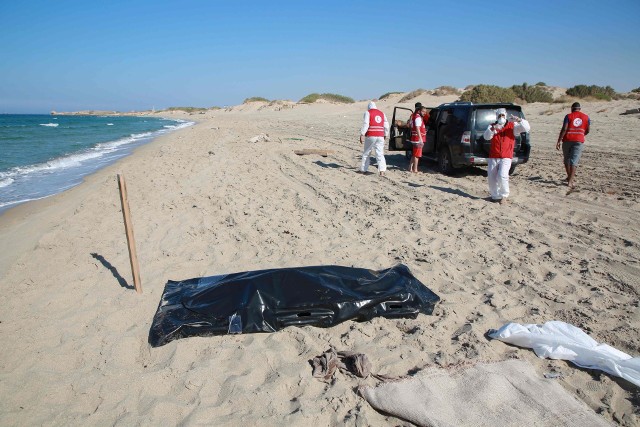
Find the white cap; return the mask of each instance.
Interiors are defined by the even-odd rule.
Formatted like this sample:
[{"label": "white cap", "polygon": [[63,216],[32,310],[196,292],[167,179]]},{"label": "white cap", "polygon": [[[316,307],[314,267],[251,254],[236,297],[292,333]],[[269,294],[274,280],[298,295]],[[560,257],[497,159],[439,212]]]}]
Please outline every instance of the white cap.
[{"label": "white cap", "polygon": [[370,102],[369,102],[368,106],[368,110],[375,109],[376,109],[376,104],[372,101]]},{"label": "white cap", "polygon": [[498,108],[496,111],[496,117],[499,117],[501,114],[505,116],[506,118],[507,112],[505,108]]}]

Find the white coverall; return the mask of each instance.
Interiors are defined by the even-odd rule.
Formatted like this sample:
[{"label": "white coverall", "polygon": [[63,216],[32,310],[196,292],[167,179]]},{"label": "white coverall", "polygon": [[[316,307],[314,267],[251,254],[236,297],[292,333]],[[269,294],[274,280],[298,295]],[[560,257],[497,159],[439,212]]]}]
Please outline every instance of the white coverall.
[{"label": "white coverall", "polygon": [[[488,158],[488,169],[487,171],[489,190],[492,200],[500,200],[508,197],[510,193],[509,186],[509,171],[512,164],[512,157],[507,158]],[[515,122],[513,130],[514,136],[526,132],[530,132],[530,127],[529,122],[523,119],[519,122]],[[489,141],[493,138],[494,134],[489,126],[483,135],[484,139]]]},{"label": "white coverall", "polygon": [[[384,115],[384,129],[385,137],[365,137],[364,146],[364,150],[362,156],[360,168],[360,172],[367,172],[370,162],[370,154],[372,150],[375,150],[375,154],[377,163],[378,171],[381,172],[386,172],[386,161],[384,155],[384,138],[389,137],[390,129],[386,115]],[[370,120],[369,111],[364,112],[364,122],[360,134],[364,136],[368,129]],[[368,109],[376,108],[374,103],[370,101]]]}]

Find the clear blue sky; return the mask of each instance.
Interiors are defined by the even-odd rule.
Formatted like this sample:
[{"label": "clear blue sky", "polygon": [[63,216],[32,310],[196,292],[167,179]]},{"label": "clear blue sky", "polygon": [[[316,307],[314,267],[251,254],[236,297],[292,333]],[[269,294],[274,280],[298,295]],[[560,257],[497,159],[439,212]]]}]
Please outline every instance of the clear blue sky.
[{"label": "clear blue sky", "polygon": [[203,0],[164,1],[59,1],[0,0],[0,112],[27,113],[88,109],[131,110],[177,106],[219,106],[237,104],[249,96],[297,100],[312,92],[333,92],[359,99],[375,98],[386,92],[485,83],[505,86],[525,82],[570,87],[577,84],[609,85],[622,92],[640,87],[640,0],[600,1],[435,1],[407,2],[345,0],[229,1]]}]

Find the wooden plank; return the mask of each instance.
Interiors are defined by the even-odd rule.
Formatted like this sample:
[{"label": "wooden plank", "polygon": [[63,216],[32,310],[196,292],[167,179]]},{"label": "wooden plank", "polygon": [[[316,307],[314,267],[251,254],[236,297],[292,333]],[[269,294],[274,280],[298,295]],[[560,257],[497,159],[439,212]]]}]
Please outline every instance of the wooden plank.
[{"label": "wooden plank", "polygon": [[121,203],[127,241],[134,285],[137,293],[141,294],[142,292],[137,255],[132,223],[131,219],[128,199],[125,179],[123,175],[119,174],[117,176],[120,194]]},{"label": "wooden plank", "polygon": [[294,153],[298,155],[318,154],[324,156],[322,157],[326,157],[330,154],[332,154],[335,152],[332,150],[312,149],[304,149],[302,150],[295,150]]}]

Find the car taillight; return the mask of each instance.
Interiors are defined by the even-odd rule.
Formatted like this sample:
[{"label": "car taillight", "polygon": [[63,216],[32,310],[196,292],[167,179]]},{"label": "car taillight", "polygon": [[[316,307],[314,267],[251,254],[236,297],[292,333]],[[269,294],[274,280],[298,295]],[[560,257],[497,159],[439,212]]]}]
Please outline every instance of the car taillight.
[{"label": "car taillight", "polygon": [[470,137],[471,133],[470,131],[466,131],[462,133],[461,143],[471,144],[470,143]]}]

